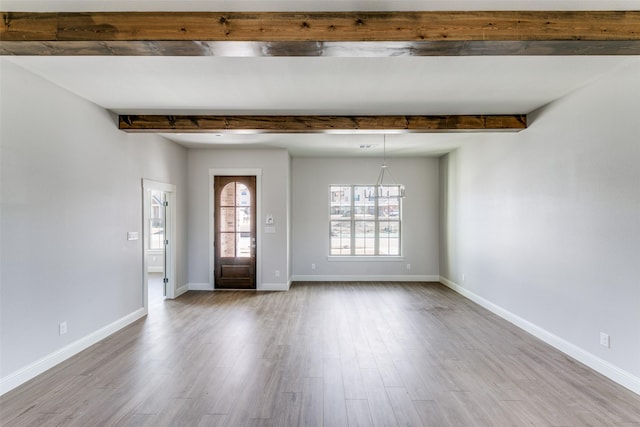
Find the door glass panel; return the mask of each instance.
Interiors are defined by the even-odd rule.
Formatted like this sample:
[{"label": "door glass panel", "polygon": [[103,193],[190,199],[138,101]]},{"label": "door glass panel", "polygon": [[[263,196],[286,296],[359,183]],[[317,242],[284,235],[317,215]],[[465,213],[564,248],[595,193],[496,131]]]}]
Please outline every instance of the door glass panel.
[{"label": "door glass panel", "polygon": [[239,183],[237,183],[236,190],[236,205],[239,206],[250,206],[250,193],[246,185]]},{"label": "door glass panel", "polygon": [[222,257],[235,257],[235,233],[220,233],[220,248]]},{"label": "door glass panel", "polygon": [[221,192],[220,201],[220,222],[219,229],[221,242],[220,247],[221,256],[227,258],[238,257],[242,258],[251,257],[252,250],[251,233],[251,193],[247,186],[238,182],[233,182],[224,186]]},{"label": "door glass panel", "polygon": [[222,190],[220,198],[220,206],[235,206],[236,196],[235,182],[226,185]]},{"label": "door glass panel", "polygon": [[238,252],[236,256],[242,258],[251,257],[251,243],[250,232],[245,233],[236,233],[237,239],[237,244]]},{"label": "door glass panel", "polygon": [[220,218],[220,232],[235,232],[236,221],[235,214],[235,208],[231,207],[222,207],[220,210],[221,217]]},{"label": "door glass panel", "polygon": [[241,232],[249,232],[251,227],[250,218],[250,207],[238,207],[236,209],[237,227],[236,231]]}]

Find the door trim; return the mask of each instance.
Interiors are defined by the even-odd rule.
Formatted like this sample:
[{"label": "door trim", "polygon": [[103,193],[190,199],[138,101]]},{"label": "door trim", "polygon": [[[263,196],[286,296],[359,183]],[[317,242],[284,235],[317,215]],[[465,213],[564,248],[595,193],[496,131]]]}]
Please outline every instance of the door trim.
[{"label": "door trim", "polygon": [[169,244],[166,248],[167,270],[164,275],[168,278],[166,297],[168,299],[174,299],[176,291],[176,216],[176,207],[177,191],[175,185],[143,178],[142,180],[143,198],[143,231],[142,236],[143,258],[143,306],[146,312],[148,312],[148,271],[147,258],[149,254],[146,243],[146,239],[149,232],[149,206],[150,198],[148,190],[152,190],[165,192],[169,204],[165,221],[165,238],[169,240]]},{"label": "door trim", "polygon": [[256,290],[260,290],[262,282],[262,258],[261,254],[262,222],[262,202],[261,193],[262,185],[261,181],[262,177],[262,168],[211,168],[209,171],[209,267],[209,283],[211,290],[215,290],[214,267],[215,260],[214,219],[215,212],[214,205],[214,176],[256,176]]}]

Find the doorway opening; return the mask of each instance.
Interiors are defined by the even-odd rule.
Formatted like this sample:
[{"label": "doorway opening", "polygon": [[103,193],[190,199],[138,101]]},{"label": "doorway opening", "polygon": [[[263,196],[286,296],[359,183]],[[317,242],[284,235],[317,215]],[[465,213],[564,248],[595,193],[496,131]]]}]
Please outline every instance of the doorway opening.
[{"label": "doorway opening", "polygon": [[171,299],[175,297],[175,252],[174,248],[175,230],[175,189],[174,185],[143,179],[143,243],[144,247],[143,256],[143,303],[148,312],[150,308],[160,306],[165,298]]}]

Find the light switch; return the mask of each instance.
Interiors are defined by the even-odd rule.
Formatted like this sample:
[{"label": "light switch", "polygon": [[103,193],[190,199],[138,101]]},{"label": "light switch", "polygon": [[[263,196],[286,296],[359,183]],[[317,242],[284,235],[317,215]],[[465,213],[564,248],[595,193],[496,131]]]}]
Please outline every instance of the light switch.
[{"label": "light switch", "polygon": [[265,227],[264,230],[265,233],[275,233],[276,231],[276,227],[274,226],[268,226],[270,227]]},{"label": "light switch", "polygon": [[139,240],[139,232],[127,232],[127,240],[131,241],[134,240]]}]

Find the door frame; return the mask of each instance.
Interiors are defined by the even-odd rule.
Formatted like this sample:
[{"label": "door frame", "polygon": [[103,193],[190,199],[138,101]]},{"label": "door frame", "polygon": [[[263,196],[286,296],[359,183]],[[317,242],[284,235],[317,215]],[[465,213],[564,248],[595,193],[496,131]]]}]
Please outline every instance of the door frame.
[{"label": "door frame", "polygon": [[262,168],[211,168],[209,171],[209,267],[209,283],[212,290],[216,290],[214,273],[215,263],[215,241],[214,237],[215,225],[214,217],[215,213],[215,207],[214,180],[215,176],[255,176],[256,180],[256,287],[255,291],[260,289],[262,280],[262,267],[261,244],[262,227],[261,190]]},{"label": "door frame", "polygon": [[150,205],[150,190],[166,192],[166,200],[168,203],[165,220],[165,239],[170,242],[165,247],[166,266],[165,277],[169,278],[166,287],[166,299],[174,299],[176,295],[176,222],[176,199],[177,193],[175,185],[143,178],[142,180],[143,198],[143,232],[142,236],[143,256],[143,301],[145,312],[148,312],[148,259],[147,237],[149,233]]}]

